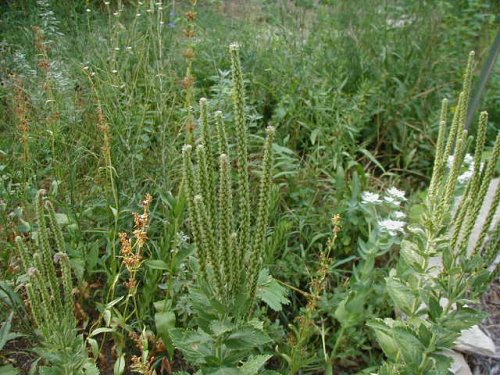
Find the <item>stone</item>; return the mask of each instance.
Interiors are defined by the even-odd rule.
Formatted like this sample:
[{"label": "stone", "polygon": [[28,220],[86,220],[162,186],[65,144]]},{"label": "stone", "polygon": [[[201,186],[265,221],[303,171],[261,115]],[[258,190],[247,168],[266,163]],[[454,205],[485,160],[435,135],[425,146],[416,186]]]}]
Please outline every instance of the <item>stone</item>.
[{"label": "stone", "polygon": [[478,354],[489,357],[496,357],[496,348],[493,340],[480,329],[479,326],[476,325],[468,329],[462,331],[460,336],[455,343],[454,349],[461,352],[474,354]]}]

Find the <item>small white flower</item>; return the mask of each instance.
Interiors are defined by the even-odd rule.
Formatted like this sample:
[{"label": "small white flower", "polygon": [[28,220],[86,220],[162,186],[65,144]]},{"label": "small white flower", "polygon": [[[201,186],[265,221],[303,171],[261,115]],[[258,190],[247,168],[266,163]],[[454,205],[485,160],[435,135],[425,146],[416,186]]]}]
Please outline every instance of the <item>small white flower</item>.
[{"label": "small white flower", "polygon": [[459,176],[458,176],[457,180],[459,184],[464,184],[468,182],[472,177],[474,172],[473,169],[473,168],[468,170]]},{"label": "small white flower", "polygon": [[92,12],[91,11],[91,9],[87,8],[86,11],[88,13]]},{"label": "small white flower", "polygon": [[380,196],[379,194],[366,191],[361,194],[362,202],[362,204],[377,204],[383,202],[380,200]]},{"label": "small white flower", "polygon": [[104,3],[107,7],[110,3],[109,1],[105,1]]},{"label": "small white flower", "polygon": [[384,201],[390,204],[397,206],[399,206],[399,205],[401,202],[395,198],[391,196],[385,196],[384,199]]},{"label": "small white flower", "polygon": [[473,156],[471,154],[467,153],[464,158],[464,163],[467,165],[472,165],[474,161]]},{"label": "small white flower", "polygon": [[141,16],[141,14],[139,13],[137,13],[136,16],[137,17]]},{"label": "small white flower", "polygon": [[115,47],[114,49],[115,51],[119,51],[121,49],[119,47]]},{"label": "small white flower", "polygon": [[450,155],[449,157],[448,155],[447,164],[447,165],[450,170],[453,166],[455,158],[454,155]]},{"label": "small white flower", "polygon": [[395,236],[399,233],[397,232],[404,233],[404,228],[406,224],[406,222],[398,220],[386,219],[385,219],[381,221],[380,220],[379,225],[382,231],[389,233],[391,236]]},{"label": "small white flower", "polygon": [[150,13],[153,11],[151,9],[147,9],[146,12]]},{"label": "small white flower", "polygon": [[119,16],[119,12],[114,12],[113,15],[115,16]]},{"label": "small white flower", "polygon": [[166,23],[164,21],[160,21],[160,25],[162,26]]},{"label": "small white flower", "polygon": [[406,214],[400,211],[397,211],[393,213],[394,217],[399,220],[402,219],[406,218]]},{"label": "small white flower", "polygon": [[116,69],[113,69],[111,72],[115,74],[118,72]]},{"label": "small white flower", "polygon": [[388,189],[386,193],[391,197],[397,200],[402,201],[406,201],[405,194],[405,192],[394,187],[392,187]]},{"label": "small white flower", "polygon": [[131,51],[132,49],[132,47],[131,46],[127,46],[126,49],[126,50]]}]

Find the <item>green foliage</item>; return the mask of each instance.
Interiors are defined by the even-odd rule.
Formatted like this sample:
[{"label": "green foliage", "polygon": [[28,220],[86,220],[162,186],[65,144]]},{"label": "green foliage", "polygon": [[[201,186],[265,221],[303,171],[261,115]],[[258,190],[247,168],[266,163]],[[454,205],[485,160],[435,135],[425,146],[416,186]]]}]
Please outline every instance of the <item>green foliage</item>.
[{"label": "green foliage", "polygon": [[[493,276],[488,270],[493,260],[487,252],[483,253],[482,242],[469,246],[469,239],[485,197],[483,190],[489,187],[500,156],[500,135],[497,136],[493,152],[486,165],[481,165],[487,122],[487,114],[483,112],[480,117],[474,160],[474,166],[455,214],[450,214],[458,182],[458,177],[469,144],[467,130],[464,129],[470,93],[472,67],[474,54],[471,52],[464,79],[463,89],[449,132],[446,123],[446,101],[443,106],[434,172],[425,202],[424,211],[418,221],[409,226],[410,235],[402,244],[402,254],[397,269],[392,271],[386,279],[386,287],[396,310],[401,316],[397,319],[373,320],[369,325],[375,332],[378,341],[390,363],[402,366],[405,374],[449,373],[450,359],[441,353],[451,347],[461,331],[481,322],[486,314],[466,306],[472,300],[477,299],[484,291]],[[452,164],[447,173],[444,167],[452,155]],[[488,231],[491,223],[489,219],[483,232]],[[431,259],[440,259],[439,264],[432,264]],[[498,202],[494,202],[492,209],[496,210]]]},{"label": "green foliage", "polygon": [[[92,373],[99,373],[89,360],[82,336],[77,336],[73,300],[73,287],[70,262],[67,254],[62,232],[57,221],[57,217],[51,202],[42,200],[45,191],[40,190],[36,196],[35,208],[38,227],[34,244],[34,250],[29,249],[20,236],[16,238],[18,254],[22,261],[23,271],[28,277],[25,287],[31,307],[31,313],[34,323],[40,331],[43,346],[37,349],[38,353],[48,361],[52,366],[41,371],[48,374],[71,374],[75,372]],[[61,277],[57,278],[54,262],[60,263]],[[46,215],[48,214],[48,225]]]},{"label": "green foliage", "polygon": [[[463,120],[465,102],[476,94],[473,80],[498,29],[499,2],[489,0],[469,1],[359,0],[350,2],[328,1],[92,1],[28,0],[1,4],[0,84],[0,248],[0,321],[11,322],[10,331],[25,335],[6,342],[0,360],[9,363],[6,371],[28,371],[23,354],[37,363],[79,361],[84,345],[73,324],[60,333],[69,351],[57,346],[36,348],[43,332],[24,303],[24,285],[29,284],[14,238],[19,237],[39,255],[27,262],[41,267],[46,283],[32,287],[49,311],[73,311],[66,296],[71,288],[80,329],[102,372],[191,372],[236,373],[354,373],[365,368],[364,373],[405,374],[407,360],[434,361],[437,373],[446,373],[448,360],[430,349],[428,337],[437,337],[436,347],[449,347],[456,331],[481,319],[462,305],[483,293],[493,275],[483,267],[497,254],[499,227],[493,228],[495,206],[485,216],[486,222],[469,258],[458,253],[465,251],[489,178],[498,174],[492,147],[497,133],[499,74],[493,74],[483,104],[489,115],[482,114],[472,144],[456,125]],[[133,232],[131,215],[146,192],[155,197],[134,295],[124,283],[129,275],[120,251],[119,232]],[[363,193],[381,191],[380,200],[390,198],[387,185],[407,190],[410,222],[417,223],[391,234],[384,220],[406,221],[396,217],[397,206],[385,201],[368,205]],[[55,212],[55,221],[41,204],[48,236],[41,235],[30,206],[41,187],[66,216]],[[462,57],[473,48],[480,62],[468,75],[468,87],[459,104],[448,95],[456,89]],[[208,336],[199,366],[186,360],[192,348],[182,342],[185,332]],[[430,274],[426,246],[442,257],[446,270],[426,281],[422,293],[417,291],[422,275]],[[323,258],[331,235],[330,218],[340,213],[343,227],[327,261]],[[180,149],[185,144],[192,146],[193,182],[188,185]],[[237,332],[249,333],[245,351],[239,351],[228,337]],[[428,193],[435,203],[415,206],[435,167]],[[70,278],[51,259],[63,246],[68,255],[55,257],[70,265]],[[457,310],[443,306],[443,290],[465,292],[453,296]],[[50,221],[65,225],[64,245],[59,245]],[[326,276],[311,306],[309,292],[317,285],[321,266]],[[273,141],[266,141],[264,130],[270,122],[276,129]],[[392,358],[394,344],[414,350]],[[441,97],[450,97],[439,116],[434,107]],[[380,367],[384,353],[374,343],[378,336],[390,359]],[[448,168],[445,153],[465,160]],[[224,47],[237,39],[243,48],[226,51]],[[51,254],[37,247],[48,239]],[[466,196],[454,211],[456,193]],[[438,235],[424,240],[428,227]],[[415,322],[404,321],[407,314],[416,315]],[[192,198],[185,191],[190,185],[194,189]],[[197,104],[193,97],[209,97]],[[39,370],[53,374],[56,367]],[[40,322],[49,321],[41,310]]]}]

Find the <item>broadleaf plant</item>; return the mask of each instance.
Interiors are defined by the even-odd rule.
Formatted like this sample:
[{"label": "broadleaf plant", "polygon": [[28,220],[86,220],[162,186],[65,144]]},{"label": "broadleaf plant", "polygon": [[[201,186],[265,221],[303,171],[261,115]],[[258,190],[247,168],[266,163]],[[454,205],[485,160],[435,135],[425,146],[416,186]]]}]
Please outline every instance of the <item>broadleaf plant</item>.
[{"label": "broadleaf plant", "polygon": [[[45,190],[39,190],[35,199],[35,210],[38,227],[38,231],[34,235],[34,241],[28,244],[19,236],[15,239],[23,270],[27,276],[27,280],[24,286],[27,292],[31,315],[41,337],[42,345],[35,349],[50,365],[41,368],[39,373],[59,375],[80,373],[89,374],[99,374],[98,370],[94,363],[89,359],[82,335],[78,335],[74,313],[73,288],[70,260],[66,252],[66,247],[62,231],[57,220],[57,215],[51,202],[44,199]],[[60,263],[60,278],[54,263]]]},{"label": "broadleaf plant", "polygon": [[[485,163],[481,162],[485,143],[488,114],[484,111],[480,114],[473,160],[467,161],[472,167],[462,175],[464,160],[471,157],[466,153],[471,142],[465,126],[469,101],[474,55],[473,51],[469,57],[463,85],[451,125],[447,126],[447,101],[443,100],[433,175],[424,205],[423,212],[416,222],[408,227],[409,234],[402,244],[401,255],[397,269],[392,270],[386,280],[386,286],[397,313],[397,318],[378,319],[369,322],[387,359],[387,363],[380,369],[380,374],[395,373],[412,375],[435,374],[450,374],[451,359],[443,353],[452,348],[461,331],[481,322],[486,314],[467,306],[482,295],[495,274],[488,271],[497,254],[485,245],[487,236],[499,202],[495,200],[490,208],[477,244],[469,244],[472,231],[475,226],[497,165],[500,151],[500,134],[496,139],[491,155]],[[467,182],[458,204],[455,198],[459,183]]]},{"label": "broadleaf plant", "polygon": [[[200,137],[194,151],[192,144],[183,146],[184,178],[183,182],[188,204],[189,220],[196,248],[199,268],[196,287],[191,290],[191,302],[196,315],[196,329],[171,329],[170,334],[174,344],[190,362],[199,366],[204,374],[229,373],[239,374],[256,373],[270,356],[264,355],[255,356],[256,349],[272,341],[263,328],[263,324],[253,317],[258,297],[263,299],[273,310],[280,310],[282,304],[287,303],[286,290],[274,281],[266,270],[262,269],[265,252],[271,189],[272,147],[275,130],[272,126],[267,127],[257,201],[253,202],[250,190],[244,87],[239,55],[239,46],[234,42],[230,47],[233,86],[232,95],[236,144],[236,191],[233,191],[232,162],[227,132],[221,111],[214,112],[214,127],[208,112],[208,101],[204,97],[200,101]],[[252,205],[256,204],[256,216],[252,217]]]}]

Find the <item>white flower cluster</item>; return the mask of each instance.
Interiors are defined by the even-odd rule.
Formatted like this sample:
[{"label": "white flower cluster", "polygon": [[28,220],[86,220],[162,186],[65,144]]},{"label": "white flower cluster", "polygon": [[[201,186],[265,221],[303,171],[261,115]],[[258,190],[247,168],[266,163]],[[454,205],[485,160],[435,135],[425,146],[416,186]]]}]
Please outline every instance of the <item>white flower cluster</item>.
[{"label": "white flower cluster", "polygon": [[[399,208],[402,202],[407,200],[405,192],[394,187],[391,187],[385,191],[382,198],[380,194],[369,192],[367,191],[363,192],[361,196],[363,205],[369,205],[386,203],[392,210]],[[378,222],[379,227],[382,232],[387,233],[392,236],[404,233],[404,229],[407,223],[403,220],[406,218],[406,214],[399,210],[390,212],[389,217]]]},{"label": "white flower cluster", "polygon": [[379,204],[385,202],[393,205],[398,206],[404,201],[406,201],[405,192],[394,187],[391,187],[386,191],[382,202],[380,194],[369,192],[367,191],[363,192],[361,196],[362,200],[362,204]]},{"label": "white flower cluster", "polygon": [[[470,181],[474,173],[474,160],[473,156],[468,153],[467,153],[464,158],[463,164],[467,167],[467,170],[458,176],[457,180],[459,184],[463,185]],[[453,166],[455,160],[455,156],[451,154],[448,158],[447,163],[449,169],[451,169]],[[481,163],[480,167],[482,170],[483,166],[483,163]]]},{"label": "white flower cluster", "polygon": [[399,233],[397,232],[404,233],[404,228],[406,224],[406,222],[399,220],[388,219],[384,219],[384,220],[379,221],[379,226],[381,230],[388,233],[392,236],[395,236]]}]

